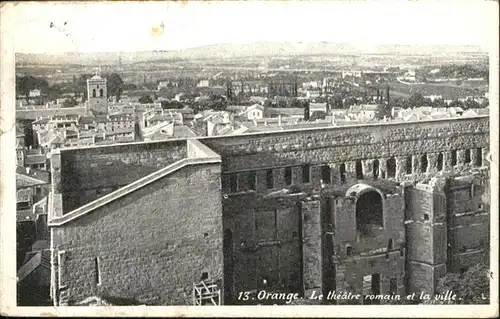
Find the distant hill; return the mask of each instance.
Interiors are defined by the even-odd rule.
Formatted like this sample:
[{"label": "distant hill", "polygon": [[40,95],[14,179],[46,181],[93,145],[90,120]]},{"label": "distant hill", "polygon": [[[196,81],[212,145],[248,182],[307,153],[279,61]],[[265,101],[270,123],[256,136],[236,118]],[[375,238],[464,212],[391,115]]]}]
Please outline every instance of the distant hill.
[{"label": "distant hill", "polygon": [[441,53],[445,54],[456,53],[482,53],[479,47],[474,46],[416,45],[381,45],[362,51],[349,44],[321,42],[296,43],[286,42],[280,43],[274,42],[261,42],[249,44],[217,44],[174,51],[155,51],[107,53],[78,53],[74,52],[55,54],[28,54],[22,53],[16,54],[16,65],[33,64],[50,64],[54,65],[71,64],[93,65],[100,64],[115,64],[120,61],[125,64],[137,62],[144,62],[162,59],[198,59],[233,58],[255,56],[269,57],[278,56],[323,55],[350,55],[373,54],[432,54]]}]

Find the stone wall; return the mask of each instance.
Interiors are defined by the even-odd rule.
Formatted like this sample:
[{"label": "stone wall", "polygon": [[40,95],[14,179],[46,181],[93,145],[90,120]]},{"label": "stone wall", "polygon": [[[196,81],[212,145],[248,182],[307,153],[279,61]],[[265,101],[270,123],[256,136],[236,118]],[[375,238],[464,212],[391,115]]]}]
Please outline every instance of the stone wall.
[{"label": "stone wall", "polygon": [[63,209],[65,214],[79,207],[166,166],[187,156],[187,150],[186,139],[165,142],[147,143],[134,143],[119,145],[64,150],[52,156],[53,187],[56,193],[63,194]]},{"label": "stone wall", "polygon": [[484,172],[478,174],[449,179],[446,191],[448,202],[448,209],[447,213],[448,223],[448,235],[449,240],[448,250],[448,271],[457,272],[464,270],[480,262],[488,259],[490,243],[490,193],[489,176]]},{"label": "stone wall", "polygon": [[[261,169],[308,164],[337,163],[353,162],[358,160],[382,159],[380,165],[383,172],[386,160],[393,157],[400,163],[396,168],[396,175],[404,175],[403,162],[406,166],[406,156],[429,154],[437,154],[429,157],[429,173],[437,172],[437,155],[440,151],[446,153],[452,150],[460,150],[456,170],[475,163],[465,164],[462,154],[466,149],[475,150],[481,147],[482,163],[487,166],[486,156],[489,146],[489,117],[483,117],[447,120],[423,121],[416,123],[395,123],[357,126],[295,130],[283,132],[274,132],[236,136],[212,137],[199,139],[222,156],[223,162],[223,172],[235,172],[256,169]],[[416,173],[418,173],[419,163],[414,163]],[[365,162],[364,167],[369,168],[369,164]],[[417,156],[414,161],[419,161]]]},{"label": "stone wall", "polygon": [[220,190],[220,164],[198,164],[182,168],[143,187],[98,208],[79,218],[52,228],[53,259],[59,304],[78,302],[88,297],[101,294],[112,297],[133,299],[140,303],[159,305],[191,305],[193,283],[201,280],[202,274],[206,272],[210,278],[218,281],[221,288],[223,279],[222,222],[222,208]]},{"label": "stone wall", "polygon": [[[298,195],[287,195],[280,197],[263,197],[252,192],[226,196],[223,200],[224,231],[231,234],[232,240],[226,243],[225,252],[230,256],[225,256],[226,260],[231,260],[232,264],[225,268],[225,281],[229,284],[227,295],[228,300],[236,298],[238,293],[255,289],[290,289],[295,292],[300,290],[302,276],[300,272],[302,263],[300,226],[301,220],[300,200],[304,196]],[[262,283],[265,278],[267,284]]]}]

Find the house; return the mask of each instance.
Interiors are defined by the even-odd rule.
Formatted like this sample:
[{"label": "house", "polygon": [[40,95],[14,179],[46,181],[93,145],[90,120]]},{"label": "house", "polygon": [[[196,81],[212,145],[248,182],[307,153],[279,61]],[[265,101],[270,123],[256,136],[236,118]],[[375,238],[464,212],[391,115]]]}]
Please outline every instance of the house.
[{"label": "house", "polygon": [[258,104],[253,104],[255,105],[250,106],[244,111],[238,114],[241,117],[243,117],[249,120],[260,119],[264,118],[264,112],[265,108],[263,106]]},{"label": "house", "polygon": [[116,142],[134,142],[136,138],[135,132],[135,128],[131,127],[123,127],[121,128],[116,128],[112,131],[106,131],[105,134],[105,139],[108,140]]},{"label": "house", "polygon": [[164,122],[152,127],[144,128],[142,132],[145,141],[149,141],[164,140],[175,138],[186,138],[198,136],[193,130],[188,127],[184,125],[178,125],[173,122],[169,123],[168,122]]},{"label": "house", "polygon": [[366,121],[367,120],[373,120],[382,118],[383,112],[383,106],[378,104],[366,104],[364,105],[353,105],[349,108],[348,115],[351,115],[357,119]]},{"label": "house", "polygon": [[202,79],[202,81],[201,79],[197,85],[197,87],[209,87],[210,85],[210,81],[205,79]]},{"label": "house", "polygon": [[37,89],[32,89],[34,90],[30,90],[29,93],[29,97],[40,97],[41,95],[41,90]]}]

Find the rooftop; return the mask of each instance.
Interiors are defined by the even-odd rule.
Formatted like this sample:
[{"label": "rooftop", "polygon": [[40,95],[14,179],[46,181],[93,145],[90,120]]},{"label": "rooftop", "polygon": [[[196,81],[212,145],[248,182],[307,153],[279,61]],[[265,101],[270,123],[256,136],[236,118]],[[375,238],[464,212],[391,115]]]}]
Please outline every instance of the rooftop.
[{"label": "rooftop", "polygon": [[47,184],[47,182],[22,174],[18,173],[16,173],[16,189],[32,187]]}]

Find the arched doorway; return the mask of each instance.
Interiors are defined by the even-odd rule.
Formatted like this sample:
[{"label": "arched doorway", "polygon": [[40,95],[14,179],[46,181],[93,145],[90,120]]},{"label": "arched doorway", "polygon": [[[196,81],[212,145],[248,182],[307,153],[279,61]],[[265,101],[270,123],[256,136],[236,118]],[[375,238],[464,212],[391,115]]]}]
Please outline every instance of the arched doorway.
[{"label": "arched doorway", "polygon": [[358,231],[360,231],[362,235],[369,235],[372,227],[383,227],[383,204],[381,195],[374,189],[370,189],[372,190],[367,190],[361,193],[358,198],[356,204],[356,222]]}]

